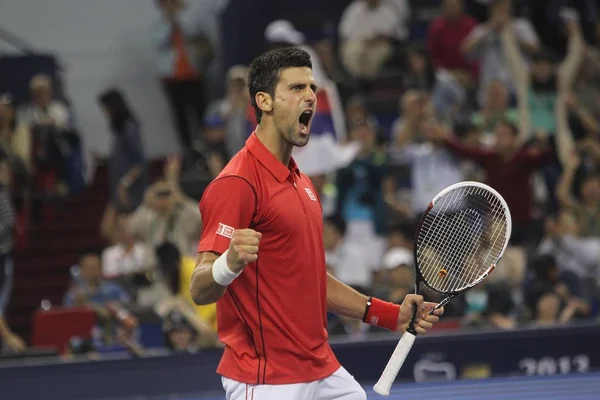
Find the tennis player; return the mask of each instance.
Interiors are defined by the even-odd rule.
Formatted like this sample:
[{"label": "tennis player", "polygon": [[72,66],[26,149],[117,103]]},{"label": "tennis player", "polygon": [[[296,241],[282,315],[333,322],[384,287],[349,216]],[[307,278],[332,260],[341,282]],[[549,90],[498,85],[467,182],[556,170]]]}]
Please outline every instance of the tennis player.
[{"label": "tennis player", "polygon": [[436,322],[444,309],[437,310],[435,315],[426,315],[436,304],[425,302],[421,296],[407,295],[401,306],[360,294],[326,273],[321,205],[311,181],[300,171],[291,155],[294,146],[305,146],[309,142],[310,123],[316,108],[316,88],[309,54],[295,47],[269,51],[257,57],[250,66],[248,82],[251,99],[259,124],[242,149],[207,188],[200,202],[203,229],[198,249],[199,253],[190,288],[192,297],[199,306],[217,302],[217,319],[219,338],[226,346],[218,369],[228,400],[306,400],[333,399],[356,400],[367,399],[364,390],[340,364],[328,344],[326,315],[328,311],[391,330],[403,331],[408,324],[414,306],[419,307],[417,333],[423,333]]}]

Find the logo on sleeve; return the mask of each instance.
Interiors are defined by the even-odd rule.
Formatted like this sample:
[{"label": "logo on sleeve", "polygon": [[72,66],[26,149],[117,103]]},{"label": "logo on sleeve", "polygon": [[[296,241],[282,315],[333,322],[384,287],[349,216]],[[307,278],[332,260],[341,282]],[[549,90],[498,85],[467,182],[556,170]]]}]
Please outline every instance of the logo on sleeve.
[{"label": "logo on sleeve", "polygon": [[315,196],[311,190],[312,189],[306,188],[305,189],[305,190],[309,197],[312,201],[317,201],[316,197]]},{"label": "logo on sleeve", "polygon": [[217,234],[231,239],[234,231],[234,228],[230,226],[220,223],[219,222],[218,228],[216,232]]}]

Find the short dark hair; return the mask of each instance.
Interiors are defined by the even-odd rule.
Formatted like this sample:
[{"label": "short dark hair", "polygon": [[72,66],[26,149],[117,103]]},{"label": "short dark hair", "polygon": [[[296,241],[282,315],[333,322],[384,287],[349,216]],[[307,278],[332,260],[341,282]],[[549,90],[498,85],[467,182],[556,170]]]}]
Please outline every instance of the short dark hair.
[{"label": "short dark hair", "polygon": [[275,89],[279,81],[280,75],[284,69],[300,67],[307,67],[312,69],[312,62],[308,53],[301,49],[294,47],[287,47],[285,48],[279,48],[268,51],[260,55],[253,60],[249,66],[248,87],[252,105],[255,111],[257,122],[260,123],[262,118],[262,110],[258,107],[255,97],[258,92],[264,92],[269,93],[273,98],[275,95]]},{"label": "short dark hair", "polygon": [[134,116],[123,93],[117,89],[109,89],[99,95],[98,99],[99,103],[107,109],[110,115],[110,121],[111,129],[116,133],[120,133],[128,121],[137,124],[136,118]]}]

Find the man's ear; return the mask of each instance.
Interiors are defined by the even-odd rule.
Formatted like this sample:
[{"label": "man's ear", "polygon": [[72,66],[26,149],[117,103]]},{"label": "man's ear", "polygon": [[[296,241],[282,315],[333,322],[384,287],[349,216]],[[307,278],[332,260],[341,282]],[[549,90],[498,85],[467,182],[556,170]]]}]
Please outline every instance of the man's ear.
[{"label": "man's ear", "polygon": [[265,92],[258,92],[255,96],[255,100],[258,107],[265,113],[271,112],[273,108],[273,104],[274,100],[272,96],[269,93]]}]

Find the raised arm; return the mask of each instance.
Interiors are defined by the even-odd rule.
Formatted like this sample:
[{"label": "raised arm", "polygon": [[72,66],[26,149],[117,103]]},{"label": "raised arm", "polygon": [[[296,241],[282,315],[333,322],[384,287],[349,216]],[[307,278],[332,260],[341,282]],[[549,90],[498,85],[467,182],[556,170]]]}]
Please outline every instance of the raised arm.
[{"label": "raised arm", "polygon": [[561,164],[565,167],[569,162],[569,158],[572,154],[574,149],[574,142],[568,122],[568,100],[576,74],[580,67],[585,54],[585,44],[578,21],[573,19],[566,22],[567,29],[569,37],[568,52],[566,57],[559,67],[557,74],[558,76],[558,95],[555,112],[556,114],[556,131],[557,151]]},{"label": "raised arm", "polygon": [[571,190],[577,169],[580,163],[579,157],[572,155],[571,156],[568,163],[564,164],[564,169],[561,175],[556,188],[556,196],[558,200],[563,207],[570,207],[574,206],[576,202],[573,198],[571,194]]},{"label": "raised arm", "polygon": [[503,50],[506,57],[511,74],[515,80],[515,84],[517,91],[517,101],[519,116],[519,135],[522,143],[526,142],[531,135],[531,120],[528,101],[528,94],[530,87],[530,78],[525,61],[522,56],[518,43],[515,32],[512,25],[507,25],[501,34],[501,41]]},{"label": "raised arm", "polygon": [[253,189],[248,182],[239,177],[231,176],[217,179],[210,184],[206,190],[200,203],[200,209],[203,216],[203,227],[199,245],[196,266],[192,275],[190,290],[191,297],[196,304],[203,305],[214,303],[220,299],[228,285],[241,274],[247,264],[255,261],[257,257],[260,234],[248,228],[252,222],[257,200]]}]

